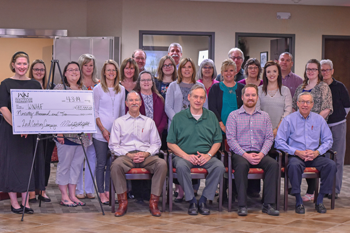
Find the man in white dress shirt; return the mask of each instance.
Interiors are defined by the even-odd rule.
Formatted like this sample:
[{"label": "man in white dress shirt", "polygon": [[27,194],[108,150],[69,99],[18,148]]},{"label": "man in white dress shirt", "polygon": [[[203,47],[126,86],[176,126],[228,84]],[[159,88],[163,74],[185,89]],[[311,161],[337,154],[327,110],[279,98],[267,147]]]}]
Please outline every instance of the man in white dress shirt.
[{"label": "man in white dress shirt", "polygon": [[116,218],[122,216],[126,213],[128,201],[127,198],[127,187],[125,175],[131,168],[145,168],[153,174],[152,180],[151,195],[149,206],[151,214],[157,217],[161,216],[158,206],[159,196],[161,195],[163,186],[167,172],[167,165],[165,160],[159,158],[156,154],[158,153],[161,146],[161,141],[155,123],[152,119],[140,114],[139,110],[142,102],[139,94],[134,91],[130,91],[125,102],[130,111],[124,116],[120,117],[114,121],[111,132],[109,144],[109,147],[112,153],[119,157],[111,164],[111,176],[118,198],[119,206],[115,214]]}]

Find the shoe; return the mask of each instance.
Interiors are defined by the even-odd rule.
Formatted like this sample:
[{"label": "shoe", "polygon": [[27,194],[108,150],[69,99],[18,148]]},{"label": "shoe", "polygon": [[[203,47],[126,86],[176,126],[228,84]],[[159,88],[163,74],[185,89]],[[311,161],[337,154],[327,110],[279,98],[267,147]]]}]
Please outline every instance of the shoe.
[{"label": "shoe", "polygon": [[279,216],[279,211],[275,209],[269,204],[263,204],[262,211],[263,213],[267,213],[268,215],[275,216]]},{"label": "shoe", "polygon": [[174,202],[177,203],[182,203],[184,198],[184,197],[180,198],[175,198]]},{"label": "shoe", "polygon": [[327,210],[323,204],[324,203],[319,203],[321,204],[315,204],[315,208],[318,213],[326,213],[327,211]]},{"label": "shoe", "polygon": [[130,192],[128,192],[127,197],[129,199],[134,199],[135,198],[134,195]]},{"label": "shoe", "polygon": [[97,197],[92,193],[87,193],[86,196],[88,199],[94,199]]},{"label": "shoe", "polygon": [[[332,199],[332,194],[326,194],[326,196],[328,199]],[[337,192],[335,195],[335,199],[338,199],[339,198],[339,194]]]},{"label": "shoe", "polygon": [[51,202],[51,199],[49,198],[47,198],[41,195],[40,196],[39,194],[38,199],[44,202]]},{"label": "shoe", "polygon": [[305,214],[305,208],[303,204],[301,204],[295,207],[295,212],[298,214]]},{"label": "shoe", "polygon": [[25,213],[30,214],[34,214],[34,210],[31,208],[25,207],[22,205],[21,204],[22,211],[23,213],[23,208],[25,208]]},{"label": "shoe", "polygon": [[86,195],[84,194],[78,194],[75,196],[79,199],[85,199],[86,197]]},{"label": "shoe", "polygon": [[254,198],[260,198],[260,196],[259,192],[253,192],[255,193],[250,193],[246,194],[249,196],[247,197]]},{"label": "shoe", "polygon": [[73,202],[78,206],[86,206],[86,203],[82,202]]},{"label": "shoe", "polygon": [[248,213],[247,208],[248,207],[238,207],[237,215],[238,214],[240,216],[247,216]]},{"label": "shoe", "polygon": [[161,213],[158,208],[159,196],[158,196],[151,194],[151,196],[149,202],[149,210],[152,215],[152,216],[159,217],[161,216]]},{"label": "shoe", "polygon": [[109,205],[109,201],[104,201],[106,202],[102,202],[103,205]]},{"label": "shoe", "polygon": [[119,202],[119,206],[116,212],[115,211],[115,215],[116,217],[120,217],[124,215],[127,211],[128,200],[127,196],[128,198],[127,192],[125,192],[121,194],[117,194],[118,202]]},{"label": "shoe", "polygon": [[[35,197],[31,199],[29,199],[29,203],[37,203],[37,199]],[[39,200],[39,197],[38,198]]]},{"label": "shoe", "polygon": [[174,196],[177,197],[178,196],[178,192],[174,192]]},{"label": "shoe", "polygon": [[314,201],[314,194],[305,194],[302,198],[303,202]]},{"label": "shoe", "polygon": [[198,196],[198,192],[196,190],[194,193],[195,198],[196,197]]},{"label": "shoe", "polygon": [[23,213],[23,209],[21,204],[20,208],[15,209],[11,204],[11,211],[14,213],[18,214],[22,214]]},{"label": "shoe", "polygon": [[69,202],[66,200],[62,201],[61,200],[59,204],[66,207],[77,207],[77,204],[73,202],[74,203],[69,204],[63,203],[65,202]]},{"label": "shoe", "polygon": [[142,204],[140,205],[144,204],[144,200],[141,198],[142,199],[138,198],[137,198],[135,202],[138,204]]},{"label": "shoe", "polygon": [[190,203],[188,210],[188,214],[191,215],[198,215],[198,204],[196,203]]},{"label": "shoe", "polygon": [[202,203],[198,205],[198,212],[203,215],[210,215],[210,209],[207,208],[206,203]]}]

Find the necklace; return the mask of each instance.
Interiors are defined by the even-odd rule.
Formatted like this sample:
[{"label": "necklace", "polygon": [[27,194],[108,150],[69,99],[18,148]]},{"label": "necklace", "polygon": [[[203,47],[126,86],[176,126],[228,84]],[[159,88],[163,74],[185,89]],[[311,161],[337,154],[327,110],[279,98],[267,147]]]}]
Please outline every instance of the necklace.
[{"label": "necklace", "polygon": [[114,110],[114,105],[115,101],[114,88],[112,89],[113,95],[113,99],[112,97],[110,89],[109,92],[108,92],[112,102],[112,111],[113,117],[115,113]]},{"label": "necklace", "polygon": [[276,90],[267,90],[268,94],[272,97],[277,93],[278,89],[274,89]]}]

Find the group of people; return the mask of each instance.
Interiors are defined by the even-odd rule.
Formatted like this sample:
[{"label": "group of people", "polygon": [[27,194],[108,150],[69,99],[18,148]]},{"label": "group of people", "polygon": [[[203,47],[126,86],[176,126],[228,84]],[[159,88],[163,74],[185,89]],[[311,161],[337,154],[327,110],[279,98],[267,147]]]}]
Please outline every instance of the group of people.
[{"label": "group of people", "polygon": [[[279,215],[276,205],[278,163],[268,155],[273,148],[280,149],[289,155],[288,172],[292,194],[296,197],[296,213],[305,213],[303,201],[314,200],[315,180],[308,180],[308,192],[302,197],[300,193],[301,177],[306,165],[315,167],[321,172],[321,186],[315,207],[318,212],[325,213],[326,209],[323,204],[323,196],[330,196],[334,176],[336,176],[336,199],[340,193],[345,152],[346,117],[350,107],[350,100],[348,92],[344,85],[332,77],[334,71],[332,61],[311,59],[305,66],[304,80],[292,72],[293,56],[288,51],[281,54],[278,62],[270,61],[262,68],[258,59],[249,58],[242,68],[245,58],[240,48],[232,48],[228,53],[228,58],[223,61],[218,75],[212,59],[204,59],[197,70],[192,58],[182,58],[182,48],[179,43],[169,45],[168,54],[160,59],[156,78],[144,68],[147,56],[143,50],[135,50],[131,57],[123,60],[120,66],[113,60],[106,60],[98,76],[94,55],[84,54],[75,62],[68,62],[63,71],[63,83],[48,87],[58,90],[93,90],[97,134],[84,134],[80,140],[76,134],[57,134],[54,140],[58,150],[58,159],[56,181],[62,194],[60,204],[69,207],[84,206],[83,198],[94,198],[93,181],[96,177],[98,194],[103,204],[109,205],[109,185],[112,178],[119,204],[114,216],[122,216],[127,212],[128,194],[131,188],[125,180],[125,174],[132,168],[144,168],[154,174],[148,188],[144,183],[132,185],[133,190],[148,190],[149,208],[153,216],[162,216],[157,206],[167,172],[167,161],[158,157],[160,149],[170,151],[178,176],[176,183],[176,201],[180,202],[184,196],[189,203],[188,214],[211,214],[206,202],[214,199],[218,184],[225,171],[224,164],[215,156],[225,139],[233,153],[232,166],[235,171],[235,192],[238,202],[238,215],[247,216],[247,194],[260,193],[260,183],[248,183],[247,177],[250,166],[262,168],[265,174],[262,212],[275,216]],[[29,56],[24,52],[17,52],[11,59],[10,67],[14,76],[3,81],[0,86],[0,110],[3,116],[1,123],[0,140],[0,191],[8,192],[11,200],[11,210],[15,213],[21,213],[24,207],[26,214],[34,212],[24,200],[35,142],[35,135],[13,135],[11,110],[10,89],[47,89],[45,63],[35,61],[29,71],[29,79],[26,75],[29,68]],[[45,192],[50,167],[40,164],[40,159],[36,160],[35,175],[31,181],[29,191],[40,190],[39,200],[50,201]],[[199,185],[191,181],[190,170],[194,167],[205,168],[208,172],[206,185],[198,201],[196,197]],[[42,145],[43,149],[38,151],[39,157],[48,165],[53,145]],[[337,151],[337,163],[322,156],[330,149]],[[85,163],[85,176],[83,176],[84,160],[83,146],[90,164],[92,177]],[[22,193],[22,205],[17,202],[17,192]],[[142,200],[148,196],[140,192],[138,197]],[[110,155],[118,157],[111,164]]]}]

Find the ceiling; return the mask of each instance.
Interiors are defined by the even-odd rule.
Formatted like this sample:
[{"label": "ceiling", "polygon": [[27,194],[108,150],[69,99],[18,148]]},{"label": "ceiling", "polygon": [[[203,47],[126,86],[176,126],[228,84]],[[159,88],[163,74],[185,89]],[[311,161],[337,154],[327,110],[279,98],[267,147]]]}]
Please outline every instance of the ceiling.
[{"label": "ceiling", "polygon": [[280,4],[301,5],[313,5],[334,6],[350,6],[350,0],[179,0],[182,1],[197,1],[218,2],[223,2],[244,3],[252,3],[271,4]]}]

